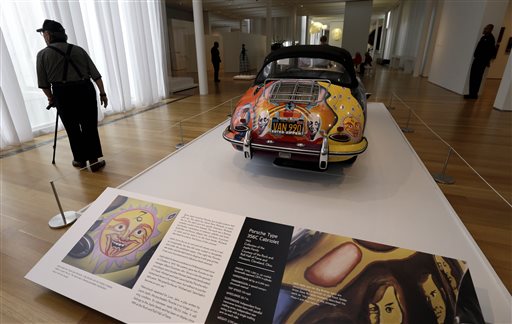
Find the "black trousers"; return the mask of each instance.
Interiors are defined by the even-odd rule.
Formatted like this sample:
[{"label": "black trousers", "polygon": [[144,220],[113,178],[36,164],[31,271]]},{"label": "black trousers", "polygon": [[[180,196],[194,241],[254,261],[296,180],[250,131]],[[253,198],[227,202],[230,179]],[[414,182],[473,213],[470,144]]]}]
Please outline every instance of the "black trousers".
[{"label": "black trousers", "polygon": [[214,79],[215,81],[219,80],[219,74],[220,62],[212,62],[214,69]]},{"label": "black trousers", "polygon": [[472,64],[470,72],[469,89],[469,95],[472,96],[477,96],[480,89],[482,79],[485,69],[487,66],[487,62],[479,59],[475,58]]},{"label": "black trousers", "polygon": [[94,86],[90,80],[75,82],[69,82],[62,84],[52,84],[53,93],[57,110],[67,133],[71,148],[74,160],[82,162],[99,158],[103,156],[97,125],[97,121],[98,115],[96,93]]}]

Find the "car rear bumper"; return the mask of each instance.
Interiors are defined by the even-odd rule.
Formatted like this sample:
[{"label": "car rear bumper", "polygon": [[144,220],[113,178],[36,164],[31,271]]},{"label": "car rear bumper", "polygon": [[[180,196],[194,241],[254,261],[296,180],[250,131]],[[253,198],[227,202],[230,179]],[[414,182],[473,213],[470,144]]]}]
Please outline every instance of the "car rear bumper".
[{"label": "car rear bumper", "polygon": [[[325,169],[328,161],[331,162],[340,161],[340,157],[351,157],[363,153],[369,144],[367,140],[364,136],[360,142],[351,144],[343,143],[339,143],[325,138],[321,145],[306,148],[304,147],[294,146],[295,144],[264,143],[250,138],[250,131],[237,133],[237,135],[244,135],[243,137],[234,135],[229,126],[223,131],[223,138],[231,143],[237,148],[243,151],[246,158],[251,158],[254,150],[274,152],[283,154],[286,153],[296,155],[316,156],[320,161],[320,168]],[[325,167],[321,166],[325,163]]]}]

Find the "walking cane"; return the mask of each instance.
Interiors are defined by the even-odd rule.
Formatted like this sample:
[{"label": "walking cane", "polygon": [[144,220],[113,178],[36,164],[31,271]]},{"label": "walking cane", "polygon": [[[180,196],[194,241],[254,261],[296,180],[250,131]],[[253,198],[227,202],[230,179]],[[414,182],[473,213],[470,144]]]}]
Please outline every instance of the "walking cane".
[{"label": "walking cane", "polygon": [[[58,110],[56,114],[56,119],[54,136],[53,153],[52,164],[55,164],[56,145],[57,140],[57,136],[58,126],[59,117]],[[46,109],[49,110],[52,106],[50,103]]]},{"label": "walking cane", "polygon": [[54,136],[53,153],[52,164],[55,164],[55,162],[56,147],[57,137],[58,125],[59,115],[57,111],[56,118],[55,131]]}]

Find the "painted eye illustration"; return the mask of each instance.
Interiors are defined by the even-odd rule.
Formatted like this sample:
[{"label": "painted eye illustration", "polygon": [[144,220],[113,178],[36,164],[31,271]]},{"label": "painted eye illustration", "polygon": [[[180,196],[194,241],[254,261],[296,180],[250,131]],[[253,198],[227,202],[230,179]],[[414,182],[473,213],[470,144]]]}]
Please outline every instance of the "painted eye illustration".
[{"label": "painted eye illustration", "polygon": [[126,225],[122,224],[117,224],[114,228],[115,231],[119,231],[120,232],[125,230],[126,229]]},{"label": "painted eye illustration", "polygon": [[136,229],[133,233],[134,236],[138,238],[142,238],[145,234],[145,231],[142,229]]}]

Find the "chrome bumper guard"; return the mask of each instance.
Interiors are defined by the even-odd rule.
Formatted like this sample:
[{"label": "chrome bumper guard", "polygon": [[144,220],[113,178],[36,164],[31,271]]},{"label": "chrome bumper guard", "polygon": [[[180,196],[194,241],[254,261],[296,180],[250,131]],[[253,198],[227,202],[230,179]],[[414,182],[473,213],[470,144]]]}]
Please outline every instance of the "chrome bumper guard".
[{"label": "chrome bumper guard", "polygon": [[329,152],[328,145],[328,137],[324,135],[320,152],[319,165],[320,170],[326,170],[327,168]]},{"label": "chrome bumper guard", "polygon": [[[252,159],[251,146],[251,132],[247,130],[243,140],[243,149],[244,157],[247,159]],[[228,128],[229,130],[229,125]]]}]

